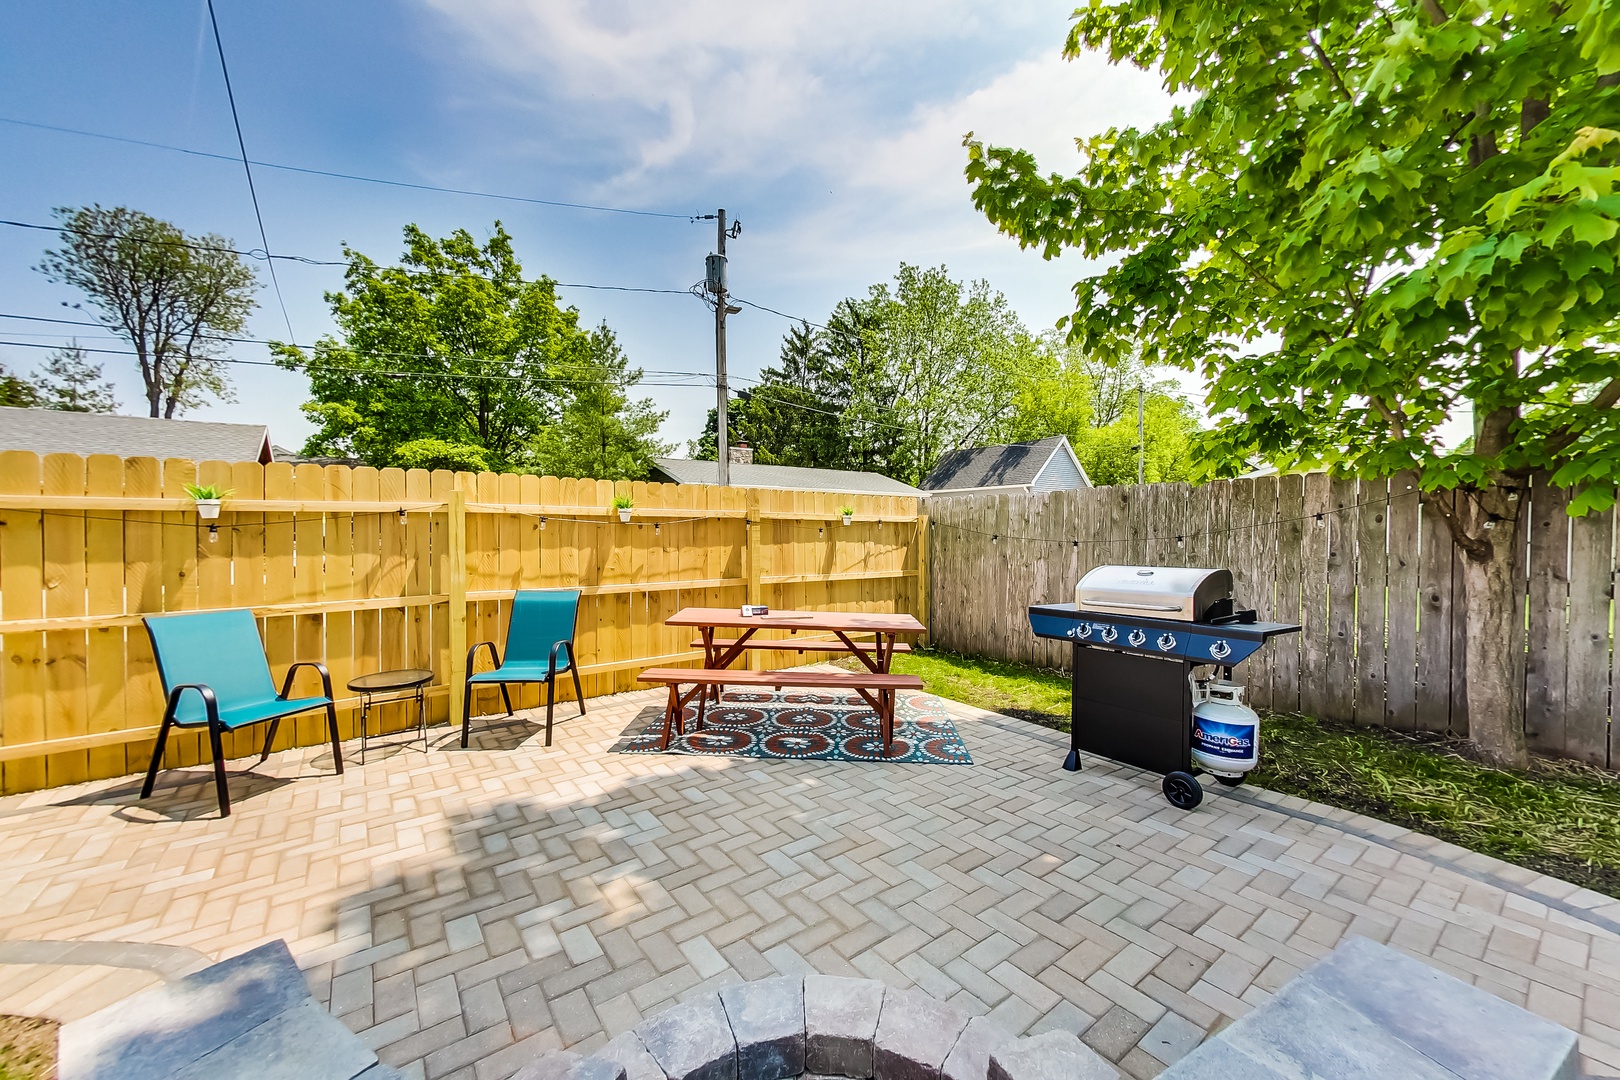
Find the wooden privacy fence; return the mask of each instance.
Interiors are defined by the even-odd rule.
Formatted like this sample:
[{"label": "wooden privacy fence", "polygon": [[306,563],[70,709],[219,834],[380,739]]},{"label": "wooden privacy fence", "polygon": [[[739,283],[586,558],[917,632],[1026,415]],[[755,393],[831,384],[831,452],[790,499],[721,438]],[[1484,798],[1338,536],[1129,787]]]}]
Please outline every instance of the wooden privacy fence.
[{"label": "wooden privacy fence", "polygon": [[[1070,665],[1070,645],[1033,636],[1025,612],[1030,603],[1073,601],[1076,582],[1090,567],[1109,563],[1207,566],[1232,570],[1238,601],[1269,618],[1303,624],[1303,634],[1276,639],[1238,670],[1256,706],[1417,732],[1468,732],[1461,561],[1438,514],[1424,512],[1411,476],[1375,481],[1338,480],[1317,474],[1235,480],[1200,486],[1165,484],[1048,493],[966,496],[930,499],[931,637],[941,648],[1064,669]],[[1620,741],[1611,722],[1613,688],[1620,685],[1620,654],[1614,650],[1613,599],[1617,557],[1613,511],[1571,520],[1565,493],[1538,481],[1529,490],[1525,595],[1526,736],[1536,751],[1620,767]]]},{"label": "wooden privacy fence", "polygon": [[[926,543],[916,499],[564,479],[524,475],[171,460],[4,452],[0,465],[0,790],[13,793],[144,770],[164,703],[141,615],[239,606],[254,609],[277,684],[293,660],[322,660],[330,667],[345,739],[356,735],[357,703],[343,685],[366,672],[416,665],[435,671],[429,702],[434,721],[457,717],[468,643],[502,639],[511,597],[516,588],[578,586],[583,592],[576,643],[587,697],[630,689],[645,666],[700,661],[703,653],[688,648],[692,631],[662,625],[681,606],[761,602],[783,608],[926,612]],[[183,488],[194,482],[234,489],[213,531],[199,519]],[[314,714],[282,726],[278,745],[320,745],[325,720]],[[187,765],[207,760],[203,737],[194,731],[170,739],[168,761]],[[403,728],[412,718],[399,704],[374,713],[383,730]],[[624,525],[609,505],[617,494],[634,498],[633,521]],[[229,737],[230,756],[252,753],[255,729]],[[790,665],[799,653],[750,653],[756,665]],[[475,698],[474,713],[496,710],[499,692],[485,688]],[[522,687],[521,707],[540,703],[540,687]],[[312,674],[303,673],[298,693],[315,692]],[[838,511],[854,505],[855,522],[844,527]]]}]

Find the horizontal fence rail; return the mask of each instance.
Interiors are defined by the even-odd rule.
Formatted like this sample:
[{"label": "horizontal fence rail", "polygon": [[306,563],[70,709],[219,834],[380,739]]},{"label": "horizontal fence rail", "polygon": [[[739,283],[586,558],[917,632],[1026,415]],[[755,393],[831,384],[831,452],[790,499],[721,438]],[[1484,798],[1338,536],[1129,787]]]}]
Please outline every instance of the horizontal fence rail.
[{"label": "horizontal fence rail", "polygon": [[[931,639],[945,649],[1068,670],[1071,646],[1031,634],[1025,610],[1032,603],[1071,602],[1080,576],[1097,564],[1205,566],[1232,570],[1238,602],[1267,618],[1303,624],[1302,634],[1278,638],[1237,670],[1256,706],[1402,730],[1466,735],[1468,729],[1462,564],[1441,518],[1421,505],[1414,477],[1402,475],[1386,480],[1335,479],[1317,474],[1242,479],[1199,486],[1164,484],[1025,494],[967,495],[930,499]],[[1613,649],[1617,548],[1614,511],[1570,519],[1566,493],[1538,479],[1530,488],[1524,573],[1526,735],[1534,751],[1620,768],[1620,739],[1612,722],[1620,676],[1620,652]]]},{"label": "horizontal fence rail", "polygon": [[[927,613],[926,522],[913,498],[578,480],[524,475],[34,454],[0,452],[0,791],[24,791],[131,773],[145,768],[163,706],[160,681],[141,618],[148,614],[245,606],[255,612],[276,684],[294,660],[322,660],[331,670],[344,738],[357,735],[358,703],[344,688],[349,679],[386,668],[425,667],[435,671],[428,701],[436,723],[455,715],[468,644],[489,639],[502,644],[513,592],[524,588],[577,587],[583,592],[576,642],[587,697],[631,689],[640,668],[701,661],[689,628],[667,628],[663,621],[681,607],[765,603],[777,608]],[[183,489],[194,482],[232,489],[216,522],[201,521]],[[277,746],[321,744],[323,719],[315,713],[281,725]],[[203,735],[189,730],[170,737],[167,761],[193,765],[208,759]],[[371,721],[386,732],[410,726],[407,705],[380,705]],[[796,652],[760,652],[747,657],[757,667],[803,662]],[[226,737],[232,757],[255,752],[253,729]],[[498,708],[497,690],[475,692],[475,715]],[[519,708],[540,703],[541,687],[512,688]],[[632,521],[622,524],[611,501],[622,494],[633,498]],[[844,505],[857,510],[850,525],[841,524]]]}]

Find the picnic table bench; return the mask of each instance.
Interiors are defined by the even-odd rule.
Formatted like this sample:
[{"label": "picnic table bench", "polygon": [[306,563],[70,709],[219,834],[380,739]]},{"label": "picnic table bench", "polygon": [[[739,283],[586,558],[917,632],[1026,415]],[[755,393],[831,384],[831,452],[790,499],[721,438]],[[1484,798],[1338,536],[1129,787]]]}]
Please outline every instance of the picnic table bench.
[{"label": "picnic table bench", "polygon": [[[786,686],[856,692],[878,715],[885,756],[891,755],[897,690],[922,690],[922,680],[915,675],[798,670],[752,671],[745,670],[677,668],[648,668],[638,676],[642,682],[668,684],[669,690],[660,749],[667,749],[674,734],[684,734],[685,707],[695,698],[699,701],[695,729],[701,731],[708,697],[702,691],[712,686],[767,686],[779,690]],[[691,683],[691,689],[682,694],[679,687]]]}]

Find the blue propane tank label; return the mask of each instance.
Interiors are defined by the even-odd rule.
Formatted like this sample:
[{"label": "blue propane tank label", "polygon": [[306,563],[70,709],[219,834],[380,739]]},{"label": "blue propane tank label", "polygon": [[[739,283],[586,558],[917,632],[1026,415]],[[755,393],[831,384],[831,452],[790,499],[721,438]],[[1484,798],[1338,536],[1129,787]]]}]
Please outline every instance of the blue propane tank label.
[{"label": "blue propane tank label", "polygon": [[1193,748],[1198,751],[1216,757],[1244,760],[1253,759],[1255,752],[1255,726],[1251,724],[1229,724],[1202,718],[1195,718],[1193,730]]}]

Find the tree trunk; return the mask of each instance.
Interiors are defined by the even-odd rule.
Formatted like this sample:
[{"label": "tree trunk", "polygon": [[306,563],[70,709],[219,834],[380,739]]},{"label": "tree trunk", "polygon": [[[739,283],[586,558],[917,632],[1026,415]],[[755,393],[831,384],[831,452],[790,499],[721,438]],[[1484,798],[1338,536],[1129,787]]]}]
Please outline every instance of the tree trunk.
[{"label": "tree trunk", "polygon": [[1461,555],[1464,588],[1462,614],[1465,621],[1464,692],[1468,707],[1469,738],[1478,753],[1486,762],[1503,768],[1524,769],[1528,764],[1524,727],[1524,589],[1521,572],[1525,539],[1519,491],[1498,482],[1482,490],[1458,489],[1454,515],[1447,519]]}]

